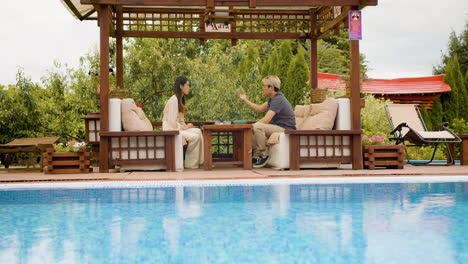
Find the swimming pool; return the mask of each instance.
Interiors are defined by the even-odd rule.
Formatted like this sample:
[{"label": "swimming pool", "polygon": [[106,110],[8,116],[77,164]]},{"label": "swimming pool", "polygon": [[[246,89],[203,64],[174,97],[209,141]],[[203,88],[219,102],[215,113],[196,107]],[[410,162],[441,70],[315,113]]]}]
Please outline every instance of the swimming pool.
[{"label": "swimming pool", "polygon": [[287,180],[270,182],[262,181],[233,181],[226,186],[210,182],[144,183],[64,184],[0,186],[0,263],[468,263],[468,181],[462,180],[457,182],[409,183],[348,183],[344,184]]}]

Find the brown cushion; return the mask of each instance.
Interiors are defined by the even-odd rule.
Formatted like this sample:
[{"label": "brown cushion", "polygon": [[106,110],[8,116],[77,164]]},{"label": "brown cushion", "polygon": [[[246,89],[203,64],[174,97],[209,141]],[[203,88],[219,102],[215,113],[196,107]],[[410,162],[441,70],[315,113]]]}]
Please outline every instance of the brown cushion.
[{"label": "brown cushion", "polygon": [[333,129],[334,122],[336,117],[338,106],[338,102],[333,98],[328,98],[323,102],[319,104],[312,104],[307,106],[296,106],[296,110],[299,107],[299,111],[294,113],[304,114],[304,117],[296,116],[296,126],[298,130],[329,130]]},{"label": "brown cushion", "polygon": [[122,100],[121,108],[122,116],[122,124],[124,131],[154,131],[151,123],[141,108],[137,107],[133,99],[127,98]]},{"label": "brown cushion", "polygon": [[312,105],[296,105],[294,112],[297,119],[298,118],[308,117],[310,112],[311,106]]}]

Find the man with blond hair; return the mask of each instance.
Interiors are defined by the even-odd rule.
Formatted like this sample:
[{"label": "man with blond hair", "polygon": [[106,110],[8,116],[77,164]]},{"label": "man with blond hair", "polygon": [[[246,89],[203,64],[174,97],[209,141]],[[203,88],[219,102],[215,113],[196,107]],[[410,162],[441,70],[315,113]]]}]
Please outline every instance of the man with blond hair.
[{"label": "man with blond hair", "polygon": [[286,129],[291,130],[296,130],[296,125],[294,112],[290,103],[280,91],[281,81],[277,76],[268,76],[262,79],[262,90],[264,95],[268,97],[268,101],[260,105],[253,103],[246,98],[245,92],[237,92],[240,99],[248,105],[252,109],[257,112],[267,112],[265,116],[253,125],[253,130],[252,147],[254,151],[253,156],[253,168],[259,168],[263,167],[269,162],[269,156],[267,152],[266,143],[267,138],[273,133],[278,132],[282,132]]}]

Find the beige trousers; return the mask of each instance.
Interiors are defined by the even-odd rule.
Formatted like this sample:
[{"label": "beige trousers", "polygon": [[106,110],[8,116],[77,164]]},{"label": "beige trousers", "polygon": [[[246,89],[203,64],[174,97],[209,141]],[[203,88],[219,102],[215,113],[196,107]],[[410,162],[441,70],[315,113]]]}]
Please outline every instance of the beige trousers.
[{"label": "beige trousers", "polygon": [[263,156],[268,155],[266,147],[266,143],[269,136],[270,137],[272,133],[279,132],[283,132],[286,130],[280,126],[269,124],[260,123],[256,122],[253,126],[252,147],[254,151],[253,154],[254,157],[257,157],[261,155]]},{"label": "beige trousers", "polygon": [[184,168],[190,169],[199,168],[199,166],[203,164],[204,160],[203,147],[203,136],[201,130],[198,128],[192,128],[185,130],[180,130],[180,133],[187,142],[187,147],[185,155]]}]

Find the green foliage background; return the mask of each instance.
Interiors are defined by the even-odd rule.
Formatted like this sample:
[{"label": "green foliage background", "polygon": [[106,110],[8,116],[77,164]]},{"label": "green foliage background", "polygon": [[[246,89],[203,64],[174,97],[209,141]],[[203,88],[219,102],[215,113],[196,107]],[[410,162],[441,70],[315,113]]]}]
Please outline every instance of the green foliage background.
[{"label": "green foliage background", "polygon": [[[280,76],[282,83],[282,89],[294,105],[305,101],[304,96],[307,92],[309,73],[309,43],[289,40],[240,40],[236,46],[232,46],[230,40],[206,40],[204,46],[196,39],[159,39],[138,38],[124,40],[124,88],[128,91],[127,96],[144,105],[144,111],[150,120],[157,121],[162,120],[162,112],[166,102],[172,94],[172,83],[178,75],[185,75],[190,79],[192,89],[187,101],[187,105],[190,111],[186,116],[186,120],[258,120],[262,115],[254,112],[238,99],[236,91],[241,89],[246,91],[248,99],[256,103],[264,103],[267,99],[261,92],[261,81],[263,77],[274,74]],[[27,137],[61,136],[64,143],[72,139],[84,141],[84,121],[80,118],[89,113],[99,111],[99,102],[96,98],[99,76],[94,75],[99,72],[99,52],[94,49],[83,55],[77,69],[70,68],[57,62],[41,79],[41,83],[34,83],[21,68],[18,72],[16,85],[0,85],[0,143],[6,143],[16,138]],[[319,49],[319,68],[324,71],[339,74],[347,72],[346,56],[347,50],[341,50],[337,43],[347,43],[345,34],[342,39],[334,44],[320,41],[319,45],[327,45],[326,49]],[[115,69],[115,42],[111,40],[110,51],[110,67]],[[111,86],[115,86],[115,75],[110,75]],[[333,69],[329,67],[330,63],[334,64]]]}]

